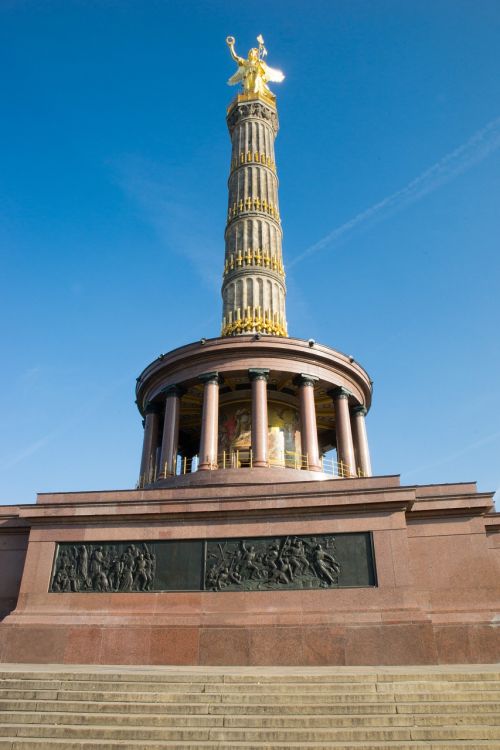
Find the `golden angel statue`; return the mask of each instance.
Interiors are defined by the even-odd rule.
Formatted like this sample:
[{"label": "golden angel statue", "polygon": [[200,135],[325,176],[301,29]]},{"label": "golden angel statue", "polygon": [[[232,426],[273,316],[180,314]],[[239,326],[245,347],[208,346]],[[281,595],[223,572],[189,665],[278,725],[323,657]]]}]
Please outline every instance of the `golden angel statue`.
[{"label": "golden angel statue", "polygon": [[242,58],[237,55],[235,51],[235,38],[231,36],[226,37],[226,42],[228,46],[232,57],[238,65],[238,69],[228,81],[228,85],[234,85],[242,82],[244,93],[255,94],[263,94],[275,98],[267,85],[267,81],[276,82],[283,82],[285,75],[280,71],[272,68],[264,62],[264,57],[268,54],[261,34],[257,38],[259,48],[253,48],[249,50],[247,59]]}]

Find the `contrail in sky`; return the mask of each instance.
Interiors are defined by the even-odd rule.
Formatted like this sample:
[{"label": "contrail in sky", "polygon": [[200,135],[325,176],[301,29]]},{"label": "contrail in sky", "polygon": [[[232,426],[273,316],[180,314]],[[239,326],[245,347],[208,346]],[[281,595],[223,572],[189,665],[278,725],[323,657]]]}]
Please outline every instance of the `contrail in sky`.
[{"label": "contrail in sky", "polygon": [[454,150],[443,157],[410,182],[403,188],[393,193],[364,211],[359,213],[349,221],[336,228],[293,259],[287,266],[291,267],[344,237],[349,233],[370,221],[380,220],[388,215],[399,211],[430,193],[484,159],[500,147],[500,117],[493,120],[475,133],[465,142]]},{"label": "contrail in sky", "polygon": [[87,416],[90,409],[98,405],[119,387],[123,384],[130,381],[130,377],[126,376],[110,384],[109,387],[102,389],[101,393],[85,402],[80,408],[73,412],[71,420],[63,420],[60,424],[37,440],[22,449],[0,464],[0,470],[6,470],[15,466],[36,453],[47,444],[65,432],[73,426],[82,422]]},{"label": "contrail in sky", "polygon": [[444,458],[428,464],[416,467],[406,471],[400,472],[406,476],[407,476],[432,468],[438,467],[470,453],[471,450],[496,441],[500,438],[500,431],[490,434],[479,439]]}]

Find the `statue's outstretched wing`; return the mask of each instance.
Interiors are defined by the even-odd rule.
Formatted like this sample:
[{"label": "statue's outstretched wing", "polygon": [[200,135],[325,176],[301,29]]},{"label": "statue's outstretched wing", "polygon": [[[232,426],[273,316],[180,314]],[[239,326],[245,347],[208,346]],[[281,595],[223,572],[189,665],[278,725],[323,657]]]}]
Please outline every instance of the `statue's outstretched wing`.
[{"label": "statue's outstretched wing", "polygon": [[227,85],[234,85],[241,82],[243,80],[244,76],[244,69],[241,65],[238,69],[230,78],[227,83],[229,84]]},{"label": "statue's outstretched wing", "polygon": [[266,64],[265,66],[266,74],[266,79],[269,81],[278,83],[283,81],[285,77],[283,73],[279,70],[275,69],[271,67]]}]

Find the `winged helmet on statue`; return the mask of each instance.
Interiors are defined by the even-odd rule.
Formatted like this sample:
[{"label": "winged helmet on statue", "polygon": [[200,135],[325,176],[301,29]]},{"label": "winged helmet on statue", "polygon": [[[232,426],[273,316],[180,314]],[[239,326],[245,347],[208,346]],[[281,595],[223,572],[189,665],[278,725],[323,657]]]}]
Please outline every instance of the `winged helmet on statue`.
[{"label": "winged helmet on statue", "polygon": [[267,51],[264,45],[264,41],[262,35],[257,36],[258,48],[250,48],[247,59],[238,56],[235,51],[235,38],[231,36],[226,37],[226,42],[228,46],[232,57],[238,65],[238,69],[231,77],[228,81],[228,85],[242,84],[244,93],[249,94],[261,94],[274,97],[267,85],[268,82],[282,82],[285,77],[281,71],[274,69],[267,65],[264,59],[267,55]]}]

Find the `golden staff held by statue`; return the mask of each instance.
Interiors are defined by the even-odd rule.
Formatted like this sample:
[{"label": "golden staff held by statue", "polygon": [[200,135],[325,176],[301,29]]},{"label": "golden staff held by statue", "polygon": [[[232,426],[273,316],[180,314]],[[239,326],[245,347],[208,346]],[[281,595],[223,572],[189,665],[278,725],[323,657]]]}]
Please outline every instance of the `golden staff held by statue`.
[{"label": "golden staff held by statue", "polygon": [[250,48],[247,59],[238,56],[235,51],[235,38],[231,36],[226,37],[226,42],[228,46],[232,57],[238,65],[238,69],[228,81],[228,85],[242,84],[244,93],[249,94],[260,94],[274,97],[267,85],[267,81],[276,82],[283,82],[285,75],[280,71],[272,68],[265,63],[263,58],[268,54],[261,34],[256,38],[259,44],[259,48]]}]

